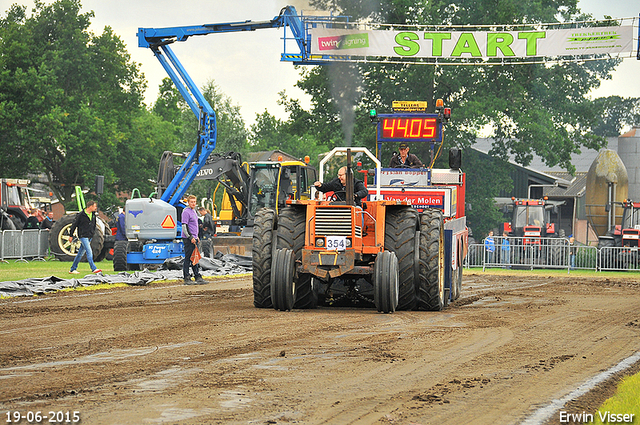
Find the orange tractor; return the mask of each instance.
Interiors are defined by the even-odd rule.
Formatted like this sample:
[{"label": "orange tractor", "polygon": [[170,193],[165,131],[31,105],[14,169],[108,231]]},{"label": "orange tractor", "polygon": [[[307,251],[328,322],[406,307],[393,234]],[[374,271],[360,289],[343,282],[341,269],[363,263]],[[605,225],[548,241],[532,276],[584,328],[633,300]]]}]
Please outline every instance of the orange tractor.
[{"label": "orange tractor", "polygon": [[[443,209],[422,205],[416,209],[409,200],[395,199],[384,192],[403,192],[402,186],[382,187],[380,161],[365,148],[335,148],[323,161],[338,153],[347,154],[345,200],[291,200],[277,213],[272,209],[263,209],[256,213],[252,246],[254,305],[260,308],[273,308],[284,311],[296,308],[314,308],[322,304],[339,305],[341,300],[350,300],[354,305],[374,304],[379,312],[390,313],[395,311],[416,309],[439,311],[460,294],[461,275],[468,234],[463,217],[448,216],[448,225],[458,222],[447,231]],[[358,206],[354,200],[351,153],[366,154],[376,165],[375,191],[369,190],[369,196]],[[455,193],[464,193],[464,177],[459,170],[452,170],[458,177],[448,188]],[[456,200],[449,198],[448,211],[458,211]],[[440,192],[444,187],[429,186],[431,190]],[[456,236],[453,227],[462,227]],[[433,170],[421,170],[430,175]]]}]

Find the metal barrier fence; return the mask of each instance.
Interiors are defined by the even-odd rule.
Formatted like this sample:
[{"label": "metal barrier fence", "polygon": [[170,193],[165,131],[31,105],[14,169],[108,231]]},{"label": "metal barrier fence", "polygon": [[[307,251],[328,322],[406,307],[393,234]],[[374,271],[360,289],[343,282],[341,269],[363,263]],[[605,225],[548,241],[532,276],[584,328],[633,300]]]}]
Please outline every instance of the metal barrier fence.
[{"label": "metal barrier fence", "polygon": [[620,247],[604,247],[599,250],[598,259],[600,270],[633,270],[637,271],[640,269],[638,248]]},{"label": "metal barrier fence", "polygon": [[0,262],[6,262],[11,259],[18,261],[28,262],[28,260],[33,260],[44,261],[49,251],[49,230],[41,230],[34,229],[30,230],[5,230],[0,233]]},{"label": "metal barrier fence", "polygon": [[[603,257],[596,247],[577,245],[571,245],[567,238],[540,238],[534,239],[530,238],[502,237],[495,237],[492,251],[484,244],[471,244],[465,262],[465,267],[469,268],[474,267],[494,267],[527,269],[542,268],[564,269],[621,270],[618,264],[611,262],[611,255]],[[612,248],[621,250],[624,248]],[[637,267],[637,255],[635,264]]]}]

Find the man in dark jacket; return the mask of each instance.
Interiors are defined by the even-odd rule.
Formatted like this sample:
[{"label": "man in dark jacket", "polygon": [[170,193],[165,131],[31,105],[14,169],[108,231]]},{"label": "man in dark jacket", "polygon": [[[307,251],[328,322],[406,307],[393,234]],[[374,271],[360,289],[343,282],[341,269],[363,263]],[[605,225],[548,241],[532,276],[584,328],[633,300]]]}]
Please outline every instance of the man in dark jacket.
[{"label": "man in dark jacket", "polygon": [[51,230],[50,229],[52,228],[55,221],[53,218],[53,211],[48,211],[46,217],[40,223],[40,228],[44,230],[47,229]]},{"label": "man in dark jacket", "polygon": [[399,146],[399,154],[396,154],[391,158],[389,166],[391,168],[422,168],[423,164],[422,163],[417,156],[413,154],[409,154],[409,146],[407,142],[402,142]]},{"label": "man in dark jacket", "polygon": [[200,235],[201,239],[210,239],[216,235],[216,225],[213,220],[211,213],[205,208],[201,206],[198,209],[200,224]]},{"label": "man in dark jacket", "polygon": [[[339,169],[337,177],[327,183],[323,183],[316,181],[313,185],[321,192],[328,192],[333,191],[335,196],[338,201],[345,201],[346,197],[346,177],[347,167],[345,166]],[[354,198],[356,205],[361,205],[361,199],[366,198],[368,191],[361,180],[357,180],[354,175],[353,181],[354,183]]]},{"label": "man in dark jacket", "polygon": [[82,257],[85,254],[93,273],[99,273],[103,271],[97,268],[94,263],[91,245],[91,240],[96,230],[97,212],[97,203],[91,200],[86,202],[86,208],[78,213],[69,231],[69,242],[72,243],[74,238],[73,234],[77,229],[77,234],[81,244],[70,270],[69,274],[79,274],[77,268]]},{"label": "man in dark jacket", "polygon": [[40,223],[37,216],[37,211],[36,209],[32,209],[31,211],[30,209],[30,215],[27,220],[26,224],[24,228],[27,229],[40,229]]}]

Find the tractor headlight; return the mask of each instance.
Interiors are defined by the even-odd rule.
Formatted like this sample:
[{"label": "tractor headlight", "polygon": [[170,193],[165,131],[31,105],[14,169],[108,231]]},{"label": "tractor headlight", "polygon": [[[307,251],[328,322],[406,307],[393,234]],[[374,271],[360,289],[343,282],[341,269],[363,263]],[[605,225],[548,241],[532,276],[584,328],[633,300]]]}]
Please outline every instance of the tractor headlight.
[{"label": "tractor headlight", "polygon": [[325,238],[319,237],[315,239],[315,246],[318,247],[324,247],[325,244],[324,239]]},{"label": "tractor headlight", "polygon": [[349,238],[347,238],[346,241],[346,246],[347,248],[351,248],[352,246],[352,240]]}]

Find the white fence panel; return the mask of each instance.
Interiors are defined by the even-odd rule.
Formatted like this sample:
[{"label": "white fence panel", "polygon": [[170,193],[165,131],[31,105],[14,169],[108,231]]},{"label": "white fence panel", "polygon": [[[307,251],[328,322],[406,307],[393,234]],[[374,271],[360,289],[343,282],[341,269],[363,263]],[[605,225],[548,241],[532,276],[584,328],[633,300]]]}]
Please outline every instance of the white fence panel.
[{"label": "white fence panel", "polygon": [[494,246],[482,244],[473,244],[469,246],[469,250],[465,262],[465,267],[482,267],[522,268],[568,269],[589,269],[598,270],[598,253],[595,247],[571,245],[567,238],[536,238],[494,237]]},{"label": "white fence panel", "polygon": [[600,270],[639,270],[638,248],[622,247],[604,247],[599,250],[599,260]]}]

